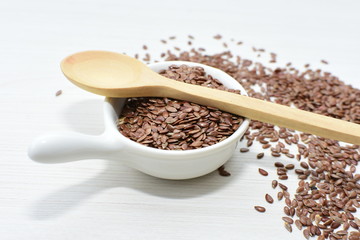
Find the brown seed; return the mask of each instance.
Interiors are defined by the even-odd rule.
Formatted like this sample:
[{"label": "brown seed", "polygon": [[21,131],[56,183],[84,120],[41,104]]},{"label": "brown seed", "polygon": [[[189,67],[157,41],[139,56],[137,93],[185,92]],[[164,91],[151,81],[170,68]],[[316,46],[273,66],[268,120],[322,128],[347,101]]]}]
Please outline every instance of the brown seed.
[{"label": "brown seed", "polygon": [[298,229],[301,230],[302,229],[302,225],[300,221],[301,220],[295,220],[295,224]]},{"label": "brown seed", "polygon": [[294,164],[288,164],[284,167],[289,170],[295,169],[294,168]]},{"label": "brown seed", "polygon": [[249,149],[247,148],[240,148],[240,152],[244,153],[249,151]]},{"label": "brown seed", "polygon": [[287,180],[288,178],[288,176],[286,175],[280,175],[279,178],[281,180]]},{"label": "brown seed", "polygon": [[328,64],[328,61],[324,60],[321,60],[321,63],[326,64]]},{"label": "brown seed", "polygon": [[272,183],[272,188],[276,189],[274,188],[276,188],[278,184],[277,180],[273,180]]},{"label": "brown seed", "polygon": [[263,152],[258,154],[257,155],[257,159],[260,159],[264,157],[264,153]]},{"label": "brown seed", "polygon": [[279,201],[282,200],[283,196],[283,192],[278,192],[277,197]]},{"label": "brown seed", "polygon": [[266,144],[262,145],[263,150],[264,149],[268,149],[267,148],[271,147],[271,144]]},{"label": "brown seed", "polygon": [[260,206],[254,206],[255,210],[259,211],[257,212],[262,212],[262,213],[266,211],[266,209],[264,207]]},{"label": "brown seed", "polygon": [[284,213],[288,216],[290,216],[290,208],[286,206],[284,208]]},{"label": "brown seed", "polygon": [[265,197],[266,201],[271,204],[274,202],[273,198],[268,194],[266,194]]},{"label": "brown seed", "polygon": [[352,228],[359,229],[359,227],[354,221],[350,221],[349,223]]},{"label": "brown seed", "polygon": [[264,176],[268,176],[268,172],[265,170],[261,168],[258,169],[258,170],[260,174]]},{"label": "brown seed", "polygon": [[283,166],[285,165],[280,162],[276,162],[275,161],[274,166],[280,168],[285,167]]},{"label": "brown seed", "polygon": [[305,169],[309,169],[309,167],[307,163],[306,162],[302,162],[301,161],[300,166]]},{"label": "brown seed", "polygon": [[341,224],[338,222],[335,221],[333,222],[332,223],[330,226],[333,230],[334,229],[338,228]]},{"label": "brown seed", "polygon": [[277,184],[279,185],[279,187],[285,191],[287,191],[288,188],[286,188],[288,187],[281,183]]},{"label": "brown seed", "polygon": [[289,198],[285,198],[285,202],[288,207],[291,207],[291,200]]},{"label": "brown seed", "polygon": [[274,157],[280,157],[282,155],[279,153],[273,152],[270,154]]},{"label": "brown seed", "polygon": [[308,229],[304,229],[303,232],[304,237],[307,239],[311,238],[310,237],[310,231]]},{"label": "brown seed", "polygon": [[284,222],[284,225],[287,230],[291,233],[292,232],[292,228],[290,224],[288,222]]},{"label": "brown seed", "polygon": [[293,224],[294,223],[293,219],[289,217],[282,217],[283,221],[288,222],[286,223]]},{"label": "brown seed", "polygon": [[60,96],[62,94],[62,90],[58,90],[55,94],[55,96]]}]

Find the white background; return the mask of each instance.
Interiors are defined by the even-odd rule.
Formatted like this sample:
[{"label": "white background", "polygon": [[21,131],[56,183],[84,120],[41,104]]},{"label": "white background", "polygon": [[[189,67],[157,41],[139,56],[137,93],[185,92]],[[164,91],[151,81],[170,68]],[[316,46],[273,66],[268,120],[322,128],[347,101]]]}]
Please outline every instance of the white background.
[{"label": "white background", "polygon": [[[153,54],[158,55],[168,47],[158,41],[173,35],[178,36],[177,45],[184,47],[188,33],[196,37],[196,44],[214,52],[222,51],[221,43],[211,38],[216,34],[221,33],[227,41],[232,38],[243,41],[244,45],[233,49],[238,54],[255,60],[257,55],[250,50],[253,46],[277,53],[280,66],[290,61],[299,68],[308,63],[315,68],[319,67],[336,75],[349,84],[360,88],[360,13],[360,1],[319,0],[293,1],[289,0],[255,1],[194,1],[186,0],[178,1],[64,0],[60,1],[38,0],[2,0],[0,4],[0,156],[0,240],[41,239],[249,239],[304,239],[295,226],[292,235],[285,230],[281,219],[284,202],[268,205],[264,199],[265,192],[275,196],[276,192],[271,187],[271,180],[276,176],[272,165],[275,159],[268,156],[261,160],[256,160],[255,156],[260,150],[255,147],[245,154],[236,153],[226,167],[233,175],[227,179],[215,173],[196,179],[184,181],[169,181],[154,178],[123,166],[120,162],[109,162],[96,159],[65,164],[47,165],[32,162],[27,156],[27,145],[37,136],[48,131],[67,130],[90,134],[99,134],[103,131],[102,112],[102,98],[80,90],[66,80],[59,68],[59,62],[67,55],[82,50],[99,49],[130,53],[143,52],[141,46],[146,43]],[[253,205],[265,205],[267,213],[261,214],[253,209]],[[258,166],[269,170],[270,176],[262,177],[257,172]],[[293,174],[286,184],[294,189],[297,181]],[[55,98],[55,91],[63,89],[63,94]],[[325,65],[320,63],[320,59],[326,59],[331,64]],[[262,57],[263,61],[268,65],[268,58]],[[282,162],[296,162],[284,158]]]}]

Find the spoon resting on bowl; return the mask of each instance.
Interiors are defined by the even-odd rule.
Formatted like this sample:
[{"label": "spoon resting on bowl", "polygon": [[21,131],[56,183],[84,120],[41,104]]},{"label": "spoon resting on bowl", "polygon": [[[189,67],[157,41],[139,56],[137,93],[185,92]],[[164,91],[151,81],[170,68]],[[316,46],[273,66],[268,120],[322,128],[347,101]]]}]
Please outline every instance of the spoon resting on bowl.
[{"label": "spoon resting on bowl", "polygon": [[189,101],[203,105],[215,107],[228,112],[252,119],[312,134],[323,137],[360,145],[360,125],[294,108],[257,99],[233,93],[185,83],[166,78],[153,71],[141,62],[133,58],[119,53],[104,51],[86,51],[73,54],[64,59],[61,63],[61,68],[65,76],[76,85],[83,89],[93,93],[105,96],[122,98],[135,97],[167,97]]}]

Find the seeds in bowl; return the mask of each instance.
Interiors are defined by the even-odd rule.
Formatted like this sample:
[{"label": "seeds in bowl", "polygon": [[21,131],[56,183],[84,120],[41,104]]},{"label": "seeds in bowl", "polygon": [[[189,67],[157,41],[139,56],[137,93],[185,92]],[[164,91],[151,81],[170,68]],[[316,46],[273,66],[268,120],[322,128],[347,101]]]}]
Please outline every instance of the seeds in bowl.
[{"label": "seeds in bowl", "polygon": [[[216,108],[204,106],[186,101],[167,98],[128,98],[117,124],[119,131],[125,136],[132,140],[149,147],[167,150],[185,150],[202,148],[213,145],[224,140],[234,133],[243,122],[243,118],[220,110]],[[173,65],[167,69],[160,72],[160,74],[168,78],[183,82],[222,90],[240,94],[240,91],[226,88],[219,80],[207,75],[202,67],[192,67],[184,65],[179,66]]]}]

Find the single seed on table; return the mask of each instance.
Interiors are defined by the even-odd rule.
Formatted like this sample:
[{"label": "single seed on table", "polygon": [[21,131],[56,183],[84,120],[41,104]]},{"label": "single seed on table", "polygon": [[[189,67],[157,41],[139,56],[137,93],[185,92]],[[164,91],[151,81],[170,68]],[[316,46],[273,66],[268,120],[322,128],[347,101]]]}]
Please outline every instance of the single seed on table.
[{"label": "single seed on table", "polygon": [[274,201],[272,197],[268,194],[265,195],[265,199],[268,203],[272,204]]},{"label": "single seed on table", "polygon": [[290,224],[293,224],[294,222],[292,218],[288,217],[282,217],[282,220]]},{"label": "single seed on table", "polygon": [[280,175],[286,175],[287,171],[285,168],[277,168],[277,174]]},{"label": "single seed on table", "polygon": [[288,164],[284,167],[289,170],[295,169],[294,168],[294,164]]},{"label": "single seed on table", "polygon": [[288,187],[287,189],[287,186],[283,185],[285,184],[280,183],[278,184],[280,188],[286,191],[287,191]]},{"label": "single seed on table", "polygon": [[261,168],[258,169],[258,170],[260,174],[264,176],[268,176],[268,172],[265,170]]},{"label": "single seed on table", "polygon": [[295,208],[291,207],[290,210],[290,215],[292,218],[295,214]]},{"label": "single seed on table", "polygon": [[334,229],[338,228],[341,224],[338,222],[335,221],[333,222],[332,223],[330,226],[333,230]]},{"label": "single seed on table", "polygon": [[304,229],[303,232],[304,237],[307,239],[309,239],[310,235],[310,231],[308,229]]},{"label": "single seed on table", "polygon": [[345,230],[339,230],[341,231],[337,231],[336,234],[341,235],[347,235],[348,232]]},{"label": "single seed on table", "polygon": [[280,157],[282,155],[279,153],[273,152],[270,154],[274,157]]},{"label": "single seed on table", "polygon": [[290,198],[285,198],[285,202],[288,207],[291,207],[291,202]]},{"label": "single seed on table", "polygon": [[286,206],[284,208],[284,213],[289,216],[290,216],[290,208]]},{"label": "single seed on table", "polygon": [[262,145],[263,150],[264,149],[268,149],[267,148],[271,147],[271,144],[266,144]]},{"label": "single seed on table", "polygon": [[280,162],[276,162],[275,161],[274,166],[280,168],[284,167],[284,164]]},{"label": "single seed on table", "polygon": [[280,175],[278,178],[281,180],[287,180],[288,178],[288,176],[286,175]]},{"label": "single seed on table", "polygon": [[62,94],[62,90],[58,90],[55,94],[55,96],[60,96]]},{"label": "single seed on table", "polygon": [[282,200],[283,196],[283,192],[278,192],[277,197],[279,201]]},{"label": "single seed on table", "polygon": [[249,151],[249,149],[247,148],[240,148],[240,152],[244,153]]},{"label": "single seed on table", "polygon": [[292,232],[292,228],[290,224],[288,222],[284,222],[284,225],[287,230],[291,233]]},{"label": "single seed on table", "polygon": [[259,212],[265,212],[266,210],[264,207],[260,206],[254,206],[255,210],[257,210]]},{"label": "single seed on table", "polygon": [[300,165],[301,167],[305,169],[309,169],[309,165],[305,162],[301,162]]},{"label": "single seed on table", "polygon": [[272,183],[272,188],[276,189],[274,188],[276,188],[278,184],[277,180],[273,180]]},{"label": "single seed on table", "polygon": [[298,229],[301,230],[302,229],[302,225],[300,221],[299,220],[295,220],[295,224]]},{"label": "single seed on table", "polygon": [[359,229],[358,225],[353,221],[350,221],[349,223],[352,228]]},{"label": "single seed on table", "polygon": [[263,152],[258,154],[257,155],[257,159],[260,159],[264,157],[264,153]]},{"label": "single seed on table", "polygon": [[298,178],[304,180],[308,178],[308,176],[304,174],[302,175],[298,175]]}]

